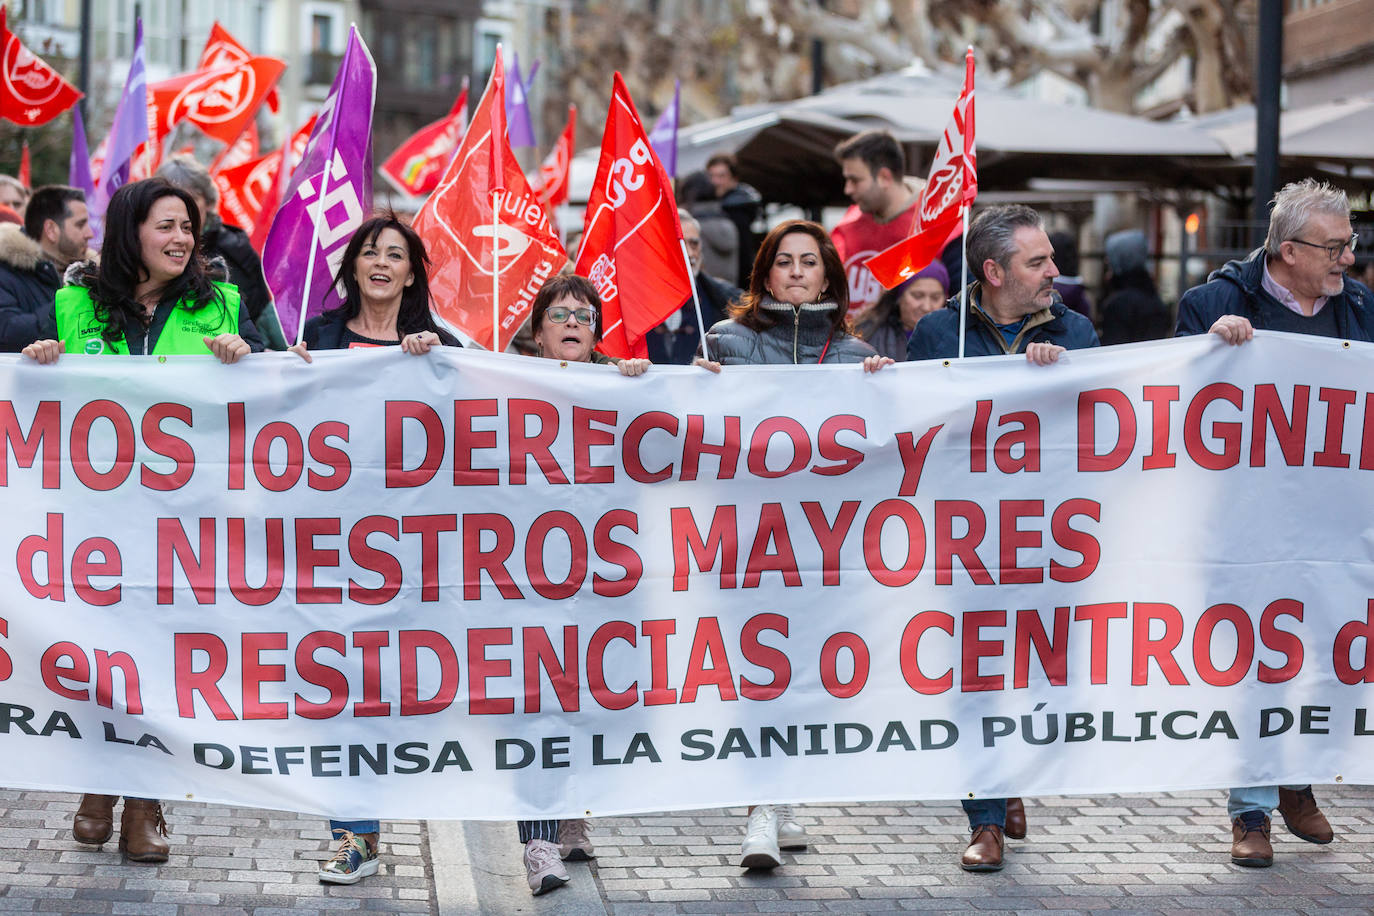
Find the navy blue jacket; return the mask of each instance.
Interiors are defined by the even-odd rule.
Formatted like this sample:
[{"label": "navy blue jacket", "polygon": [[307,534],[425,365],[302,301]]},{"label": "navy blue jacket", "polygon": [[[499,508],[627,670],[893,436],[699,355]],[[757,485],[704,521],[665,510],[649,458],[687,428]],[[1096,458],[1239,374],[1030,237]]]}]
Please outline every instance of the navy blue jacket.
[{"label": "navy blue jacket", "polygon": [[[1272,307],[1285,308],[1262,289],[1265,254],[1261,247],[1244,260],[1232,260],[1211,274],[1207,283],[1188,290],[1180,300],[1175,336],[1187,336],[1207,333],[1218,318],[1228,314],[1246,317],[1256,329],[1266,328],[1260,302]],[[1374,342],[1374,292],[1347,275],[1343,279],[1343,292],[1328,299],[1326,308],[1333,308],[1339,338]]]},{"label": "navy blue jacket", "polygon": [[[1090,320],[1066,307],[1056,293],[1050,306],[1030,315],[1014,344],[1009,345],[999,328],[979,307],[979,285],[975,283],[969,286],[969,304],[965,340],[965,355],[970,357],[1023,353],[1031,342],[1045,342],[1073,349],[1098,347],[1099,340]],[[944,309],[927,314],[919,321],[908,343],[907,361],[958,357],[959,342],[959,299],[953,296]]]}]

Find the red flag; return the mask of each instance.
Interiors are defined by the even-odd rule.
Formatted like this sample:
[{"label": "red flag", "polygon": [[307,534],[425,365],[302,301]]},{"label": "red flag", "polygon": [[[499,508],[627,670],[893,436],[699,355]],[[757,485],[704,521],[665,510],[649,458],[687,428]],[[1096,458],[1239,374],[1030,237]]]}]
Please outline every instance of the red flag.
[{"label": "red flag", "polygon": [[[213,179],[220,194],[219,213],[224,222],[250,231],[254,247],[260,251],[278,202],[283,151],[279,149],[267,155],[213,174]],[[291,151],[291,168],[299,161],[315,123],[314,116],[289,140],[288,147]]]},{"label": "red flag", "polygon": [[235,142],[225,147],[209,168],[209,172],[213,175],[223,170],[228,169],[260,157],[260,139],[256,121],[249,122]]},{"label": "red flag", "polygon": [[42,60],[31,53],[7,27],[5,10],[0,6],[0,116],[23,126],[34,126],[46,123],[72,107],[83,95]]},{"label": "red flag", "polygon": [[[213,25],[196,69],[201,71],[218,69],[248,60],[252,56],[246,47],[216,21]],[[277,113],[279,109],[279,93],[274,87],[266,96],[265,102],[271,113]]]},{"label": "red flag", "polygon": [[890,289],[923,268],[941,251],[952,235],[962,230],[961,219],[964,208],[972,203],[977,194],[974,93],[974,55],[971,47],[967,52],[965,82],[933,162],[918,208],[916,231],[913,235],[867,260],[865,264],[879,282]]},{"label": "red flag", "polygon": [[228,144],[234,143],[255,114],[285,68],[283,60],[266,57],[252,57],[246,61],[209,71],[197,71],[148,85],[149,106],[155,110],[153,130],[149,132],[158,151],[174,126],[182,120],[190,121],[210,136]]},{"label": "red flag", "polygon": [[380,167],[381,174],[401,192],[416,196],[422,196],[434,190],[467,128],[468,89],[465,85],[449,113],[444,117],[422,128],[402,143]]},{"label": "red flag", "polygon": [[693,291],[681,247],[681,229],[668,178],[650,144],[621,75],[617,72],[595,180],[587,205],[583,235],[576,266],[577,272],[593,281],[602,300],[603,339],[598,348],[607,355],[621,358],[647,355],[646,334],[677,309]]},{"label": "red flag", "polygon": [[[413,227],[425,242],[435,267],[430,277],[435,312],[446,322],[488,348],[493,348],[493,267],[499,267],[499,334],[495,346],[505,346],[528,314],[535,294],[566,260],[565,252],[552,230],[548,217],[526,180],[504,136],[504,76],[498,52],[497,63],[459,147],[438,186],[416,216]],[[499,219],[493,224],[493,194],[495,189],[501,189]]]},{"label": "red flag", "polygon": [[575,149],[575,135],[577,110],[575,105],[570,105],[568,119],[566,126],[553,148],[540,166],[538,195],[545,208],[550,210],[568,200],[570,188],[570,165]]},{"label": "red flag", "polygon": [[19,182],[27,188],[32,188],[30,147],[28,141],[24,140],[22,144],[21,162],[19,167],[18,178]]}]

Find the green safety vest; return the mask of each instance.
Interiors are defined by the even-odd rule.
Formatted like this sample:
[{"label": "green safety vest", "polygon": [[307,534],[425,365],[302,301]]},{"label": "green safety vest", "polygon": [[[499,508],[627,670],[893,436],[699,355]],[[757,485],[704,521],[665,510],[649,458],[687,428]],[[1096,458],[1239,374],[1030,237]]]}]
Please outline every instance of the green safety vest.
[{"label": "green safety vest", "polygon": [[[173,307],[151,351],[151,355],[205,355],[211,352],[204,342],[204,337],[214,337],[224,333],[238,333],[240,298],[237,288],[231,284],[215,282],[214,286],[224,298],[224,309],[211,302],[197,309],[184,308],[180,302]],[[128,343],[123,337],[111,342],[103,337],[105,327],[96,316],[94,304],[87,289],[80,286],[66,286],[57,291],[56,298],[56,319],[59,339],[65,344],[65,352],[92,354],[128,354]]]}]

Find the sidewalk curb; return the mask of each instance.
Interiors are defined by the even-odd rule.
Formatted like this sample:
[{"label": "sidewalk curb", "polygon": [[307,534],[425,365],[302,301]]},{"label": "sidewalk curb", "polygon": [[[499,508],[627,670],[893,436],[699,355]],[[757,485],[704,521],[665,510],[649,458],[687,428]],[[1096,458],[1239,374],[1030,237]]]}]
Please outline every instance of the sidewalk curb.
[{"label": "sidewalk curb", "polygon": [[590,869],[582,863],[569,863],[570,883],[557,891],[534,898],[529,892],[521,859],[521,850],[513,823],[476,821],[426,821],[439,916],[467,916],[474,913],[501,914],[557,913],[561,916],[606,916],[607,912]]}]

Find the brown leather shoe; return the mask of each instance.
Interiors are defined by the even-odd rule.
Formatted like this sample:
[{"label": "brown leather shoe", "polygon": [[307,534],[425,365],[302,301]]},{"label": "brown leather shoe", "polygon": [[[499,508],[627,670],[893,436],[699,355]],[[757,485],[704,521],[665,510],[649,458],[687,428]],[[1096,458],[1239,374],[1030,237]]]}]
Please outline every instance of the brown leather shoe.
[{"label": "brown leather shoe", "polygon": [[113,810],[117,796],[93,794],[84,794],[74,817],[72,830],[74,838],[82,844],[101,845],[111,838],[113,831]]},{"label": "brown leather shoe", "polygon": [[971,840],[961,859],[961,867],[967,871],[982,872],[999,871],[1003,868],[1004,831],[993,825],[983,825],[973,829]]},{"label": "brown leather shoe", "polygon": [[1264,817],[1261,825],[1248,828],[1244,825],[1242,817],[1238,817],[1233,822],[1233,844],[1231,850],[1231,859],[1234,864],[1247,867],[1270,867],[1273,862],[1273,852],[1269,836],[1271,825],[1269,817]]},{"label": "brown leather shoe", "polygon": [[1333,841],[1334,834],[1329,822],[1317,805],[1310,786],[1300,790],[1292,790],[1280,787],[1278,809],[1289,832],[1305,841],[1316,844],[1327,844]]},{"label": "brown leather shoe", "polygon": [[168,833],[159,801],[126,798],[122,815],[119,848],[131,861],[155,863],[167,862],[169,847],[165,839]]},{"label": "brown leather shoe", "polygon": [[1025,809],[1023,800],[1018,797],[1007,799],[1005,826],[1005,837],[1020,840],[1026,837],[1027,826]]}]

